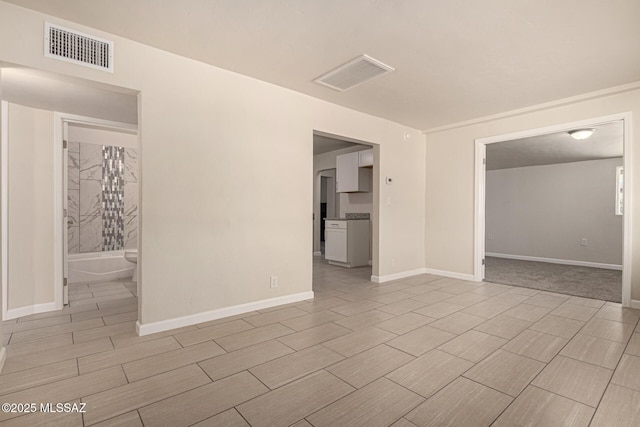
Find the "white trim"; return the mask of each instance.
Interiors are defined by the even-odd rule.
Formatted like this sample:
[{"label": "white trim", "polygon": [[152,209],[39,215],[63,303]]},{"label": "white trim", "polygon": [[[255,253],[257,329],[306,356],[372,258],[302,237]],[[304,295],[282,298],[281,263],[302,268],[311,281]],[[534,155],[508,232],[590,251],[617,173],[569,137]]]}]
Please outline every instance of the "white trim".
[{"label": "white trim", "polygon": [[491,257],[520,260],[540,262],[556,264],[589,267],[613,270],[622,270],[622,265],[610,264],[574,260],[556,259],[540,257],[517,255],[494,253],[487,252],[485,255]]},{"label": "white trim", "polygon": [[59,310],[61,309],[57,307],[56,302],[50,302],[46,303],[31,305],[14,309],[7,310],[6,315],[7,317],[3,318],[3,320],[9,320],[30,315],[35,314],[53,311]]},{"label": "white trim", "polygon": [[136,331],[139,336],[142,336],[206,322],[253,311],[306,300],[313,299],[314,295],[313,291],[304,292],[242,304],[209,311],[161,321],[142,324],[138,320],[136,323]]},{"label": "white trim", "polygon": [[440,276],[462,280],[469,281],[480,281],[475,279],[475,276],[472,274],[461,273],[435,269],[429,268],[425,268],[425,273],[428,274]]},{"label": "white trim", "polygon": [[486,174],[482,167],[481,148],[488,144],[565,131],[575,128],[593,126],[599,124],[622,120],[624,128],[623,142],[624,151],[625,184],[624,193],[623,246],[622,291],[622,306],[629,307],[631,303],[632,251],[632,227],[633,203],[631,199],[633,193],[632,188],[633,179],[632,160],[632,112],[627,112],[615,114],[518,132],[476,139],[475,179],[474,246],[474,276],[477,281],[482,280],[482,269],[480,268],[485,248],[485,230],[484,213],[485,199],[484,195]]},{"label": "white trim", "polygon": [[5,363],[6,359],[6,351],[5,347],[1,347],[0,350],[0,373],[1,373]]},{"label": "white trim", "polygon": [[2,319],[7,321],[8,297],[8,101],[1,101],[1,122],[0,126],[1,130],[0,143],[0,217],[1,221],[0,226],[0,232],[1,238],[0,247],[1,259],[0,261],[2,270],[1,275],[2,299]]},{"label": "white trim", "polygon": [[63,285],[65,256],[64,251],[64,235],[65,219],[63,215],[63,210],[65,206],[64,199],[64,184],[63,179],[64,175],[63,144],[63,127],[64,115],[54,111],[53,133],[53,170],[52,189],[54,197],[53,211],[54,237],[54,245],[53,249],[54,259],[54,275],[53,279],[54,293],[54,304],[58,310],[63,309],[64,299],[64,290]]},{"label": "white trim", "polygon": [[622,284],[622,306],[631,306],[631,285],[633,260],[632,257],[632,239],[633,231],[632,227],[633,203],[633,193],[632,189],[633,185],[633,157],[632,112],[623,113],[624,133],[623,137],[624,141],[624,193],[623,240],[623,261]]},{"label": "white trim", "polygon": [[532,106],[487,116],[422,130],[422,134],[431,134],[454,129],[485,123],[507,118],[535,112],[594,99],[640,89],[640,80],[636,82],[574,96]]},{"label": "white trim", "polygon": [[630,303],[630,307],[636,309],[640,309],[640,300],[638,300],[632,299]]},{"label": "white trim", "polygon": [[382,276],[372,275],[370,280],[375,283],[384,283],[390,281],[414,276],[426,273],[424,267],[419,269],[411,270]]}]

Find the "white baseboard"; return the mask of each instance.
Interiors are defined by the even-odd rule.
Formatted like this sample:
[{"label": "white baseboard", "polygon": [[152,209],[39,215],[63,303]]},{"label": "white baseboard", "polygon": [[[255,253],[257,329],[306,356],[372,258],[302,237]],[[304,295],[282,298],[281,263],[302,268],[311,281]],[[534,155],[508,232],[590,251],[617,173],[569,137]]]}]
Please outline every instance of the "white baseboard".
[{"label": "white baseboard", "polygon": [[138,321],[136,323],[136,331],[139,336],[142,336],[206,322],[253,311],[302,301],[315,298],[313,291],[299,293],[263,300],[222,308],[181,317],[143,324]]},{"label": "white baseboard", "polygon": [[3,319],[4,320],[9,320],[29,315],[59,310],[62,309],[54,302],[49,303],[37,304],[30,306],[22,307],[14,309],[7,310]]},{"label": "white baseboard", "polygon": [[425,268],[424,273],[433,275],[442,276],[449,278],[451,278],[468,281],[478,281],[473,274],[470,274],[454,272],[429,268]]},{"label": "white baseboard", "polygon": [[640,309],[640,300],[631,300],[630,307],[636,309]]},{"label": "white baseboard", "polygon": [[555,259],[549,258],[528,256],[493,253],[488,252],[484,255],[491,257],[531,261],[551,263],[556,264],[580,266],[616,270],[622,270],[622,265],[600,263],[583,261],[571,260]]},{"label": "white baseboard", "polygon": [[412,270],[380,276],[372,275],[371,277],[371,281],[377,283],[384,283],[390,281],[414,276],[424,274],[424,267],[419,269]]},{"label": "white baseboard", "polygon": [[5,363],[6,359],[6,351],[5,347],[1,347],[0,350],[0,373],[1,373]]}]

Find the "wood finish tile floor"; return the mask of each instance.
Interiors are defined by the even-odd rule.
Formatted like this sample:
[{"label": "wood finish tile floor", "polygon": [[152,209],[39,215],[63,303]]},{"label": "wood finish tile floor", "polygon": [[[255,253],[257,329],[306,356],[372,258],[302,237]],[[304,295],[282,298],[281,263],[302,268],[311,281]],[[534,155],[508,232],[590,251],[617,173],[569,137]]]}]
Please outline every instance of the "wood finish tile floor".
[{"label": "wood finish tile floor", "polygon": [[70,292],[71,305],[60,312],[38,314],[4,322],[7,361],[0,377],[0,401],[19,403],[86,403],[86,413],[0,413],[0,426],[390,426],[640,426],[640,312],[613,303],[491,283],[473,283],[425,274],[380,285],[369,282],[370,268],[345,269],[329,266],[319,257],[314,258],[314,299],[143,337],[136,337],[137,302],[135,284],[123,281],[73,286]]}]

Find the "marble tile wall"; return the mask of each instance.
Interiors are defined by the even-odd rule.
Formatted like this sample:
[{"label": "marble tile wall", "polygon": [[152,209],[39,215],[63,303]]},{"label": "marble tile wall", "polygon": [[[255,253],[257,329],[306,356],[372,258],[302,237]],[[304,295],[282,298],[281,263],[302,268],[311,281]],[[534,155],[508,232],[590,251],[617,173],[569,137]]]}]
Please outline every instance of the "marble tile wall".
[{"label": "marble tile wall", "polygon": [[137,227],[138,205],[138,185],[137,181],[138,167],[137,150],[130,148],[125,148],[124,179],[124,245],[125,249],[137,248]]},{"label": "marble tile wall", "polygon": [[102,180],[101,184],[102,208],[102,223],[103,251],[117,250],[124,249],[124,148],[113,146],[102,146]]},{"label": "marble tile wall", "polygon": [[80,162],[79,143],[70,142],[68,149],[68,238],[68,253],[79,253],[80,220],[79,216],[80,202]]},{"label": "marble tile wall", "polygon": [[135,149],[100,145],[78,142],[70,142],[69,147],[68,172],[68,243],[69,253],[78,253],[97,252],[137,247],[137,154]]}]

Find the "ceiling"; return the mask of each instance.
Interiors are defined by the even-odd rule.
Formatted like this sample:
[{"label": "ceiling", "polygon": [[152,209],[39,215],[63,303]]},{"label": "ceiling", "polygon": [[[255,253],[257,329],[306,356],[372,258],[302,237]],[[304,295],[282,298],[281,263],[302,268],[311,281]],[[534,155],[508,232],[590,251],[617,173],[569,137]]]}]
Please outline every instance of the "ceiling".
[{"label": "ceiling", "polygon": [[[354,143],[328,137],[320,135],[314,134],[313,139],[313,156],[320,154],[343,149],[356,146],[361,144]],[[363,146],[363,150],[370,147]]]},{"label": "ceiling", "polygon": [[80,79],[62,76],[51,73],[26,68],[2,65],[2,99],[14,103],[44,110],[57,111],[130,124],[137,124],[137,94],[120,90],[110,86],[85,81]]},{"label": "ceiling", "polygon": [[617,121],[591,127],[597,130],[592,136],[584,140],[575,140],[566,132],[560,132],[508,141],[499,143],[488,144],[486,150],[487,170],[491,170],[582,161],[621,157],[623,156],[623,121]]},{"label": "ceiling", "polygon": [[[267,0],[263,1],[209,0],[8,0],[13,3],[263,80],[341,105],[423,130],[525,107],[640,80],[640,24],[640,0],[547,0],[525,1],[503,0],[468,1],[410,0],[379,1],[373,0]],[[397,70],[345,92],[338,92],[311,82],[314,78],[364,53],[393,67]]]}]

